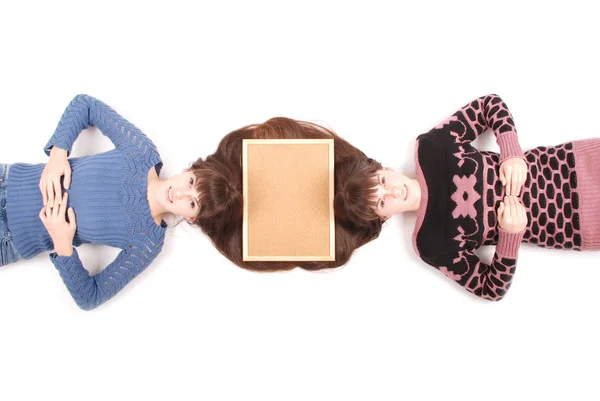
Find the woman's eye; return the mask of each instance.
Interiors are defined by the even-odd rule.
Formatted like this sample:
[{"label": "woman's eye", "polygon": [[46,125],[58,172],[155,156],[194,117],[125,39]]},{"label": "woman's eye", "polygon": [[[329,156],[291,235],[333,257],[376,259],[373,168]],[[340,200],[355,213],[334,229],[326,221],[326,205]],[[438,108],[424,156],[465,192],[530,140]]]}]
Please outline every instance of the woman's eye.
[{"label": "woman's eye", "polygon": [[189,183],[191,185],[193,185],[194,181],[194,179],[192,178],[190,178]]},{"label": "woman's eye", "polygon": [[385,177],[384,176],[382,179],[382,185],[384,185],[385,187],[386,181]]},{"label": "woman's eye", "polygon": [[384,208],[385,204],[385,199],[382,199],[380,203],[380,207],[383,208]]},{"label": "woman's eye", "polygon": [[194,209],[195,207],[195,203],[196,202],[192,201],[190,203],[191,208]]}]

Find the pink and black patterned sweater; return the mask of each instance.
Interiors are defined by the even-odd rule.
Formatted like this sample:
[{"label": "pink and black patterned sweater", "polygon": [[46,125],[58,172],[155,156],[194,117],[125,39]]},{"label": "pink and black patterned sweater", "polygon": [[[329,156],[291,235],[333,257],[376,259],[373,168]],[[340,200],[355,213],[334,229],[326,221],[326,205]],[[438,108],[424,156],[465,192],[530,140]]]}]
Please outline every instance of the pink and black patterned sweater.
[{"label": "pink and black patterned sweater", "polygon": [[[522,153],[512,117],[504,102],[496,94],[477,98],[427,133],[418,137],[416,147],[416,171],[422,194],[413,240],[414,248],[421,258],[476,295],[491,300],[501,300],[509,288],[515,272],[519,246],[522,241],[544,247],[578,250],[600,250],[600,173],[600,139],[576,141],[553,147],[539,147]],[[504,195],[504,189],[498,177],[500,163],[510,157],[524,157],[528,166],[528,177],[519,196],[527,211],[528,226],[522,233],[507,233],[497,226],[497,208]],[[488,128],[493,130],[501,153],[476,150],[470,143]],[[496,245],[496,251],[491,264],[483,263],[473,251],[484,245]]]}]

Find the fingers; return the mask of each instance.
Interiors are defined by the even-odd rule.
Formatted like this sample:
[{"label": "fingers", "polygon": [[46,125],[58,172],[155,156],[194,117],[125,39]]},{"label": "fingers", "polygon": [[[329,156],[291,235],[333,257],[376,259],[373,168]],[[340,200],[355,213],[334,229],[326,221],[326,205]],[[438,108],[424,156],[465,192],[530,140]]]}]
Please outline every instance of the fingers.
[{"label": "fingers", "polygon": [[68,210],[69,226],[72,228],[74,228],[76,227],[76,223],[74,211],[72,207],[71,206]]},{"label": "fingers", "polygon": [[52,209],[53,209],[51,205],[50,204],[50,200],[49,202],[45,207],[45,211],[44,211],[47,223],[48,222],[50,222],[52,215]]},{"label": "fingers", "polygon": [[526,227],[528,222],[527,215],[527,211],[521,200],[517,197],[512,196],[507,198],[510,205],[510,211],[504,214],[506,215],[510,212],[510,221],[515,227],[516,232],[520,231]]},{"label": "fingers", "polygon": [[42,195],[43,200],[43,204],[44,206],[47,205],[48,201],[47,188],[44,176],[42,174],[41,180],[40,178],[39,188]]},{"label": "fingers", "polygon": [[511,196],[505,196],[504,200],[505,204],[505,217],[507,220],[511,220],[512,216],[513,202],[513,197]]},{"label": "fingers", "polygon": [[526,221],[526,212],[525,208],[521,203],[520,205],[521,207],[519,209],[519,216],[521,220],[522,221]]},{"label": "fingers", "polygon": [[[75,213],[72,207],[67,208],[68,198],[68,193],[65,192],[61,200],[61,204],[56,204],[53,208],[50,204],[43,206],[38,215],[40,219],[48,231],[59,229],[63,225],[66,223],[71,229],[76,229]],[[68,215],[69,222],[66,221],[66,215]]]},{"label": "fingers", "polygon": [[39,217],[42,222],[43,222],[45,226],[46,224],[47,219],[46,214],[46,206],[43,206],[39,214]]},{"label": "fingers", "polygon": [[521,205],[519,200],[516,196],[512,196],[511,199],[512,204],[511,205],[512,210],[511,211],[511,216],[513,219],[514,220],[518,217],[519,211]]},{"label": "fingers", "polygon": [[502,229],[508,232],[515,233],[520,232],[527,227],[528,221],[527,211],[524,205],[518,196],[513,196],[505,195],[503,199],[499,204],[497,216],[498,226]]},{"label": "fingers", "polygon": [[54,221],[65,221],[65,219],[67,208],[68,194],[69,193],[65,192],[62,197],[62,198],[57,200],[57,204],[55,205],[50,210],[51,215]]},{"label": "fingers", "polygon": [[513,196],[520,196],[521,190],[527,179],[527,166],[524,160],[517,158],[511,158],[506,160],[500,165],[499,178],[504,187],[506,195]]},{"label": "fingers", "polygon": [[63,182],[64,186],[65,189],[69,189],[70,185],[71,177],[71,172],[70,168],[66,168],[64,172],[64,178]]},{"label": "fingers", "polygon": [[520,175],[518,171],[514,170],[513,170],[512,174],[511,187],[511,195],[516,196],[520,195],[519,194],[520,184]]},{"label": "fingers", "polygon": [[504,168],[501,166],[499,174],[499,178],[501,182],[504,187],[506,186],[506,177],[504,172]]},{"label": "fingers", "polygon": [[55,192],[54,197],[57,203],[60,204],[62,199],[62,188],[60,182],[60,176],[55,176],[53,179],[54,190]]},{"label": "fingers", "polygon": [[53,181],[51,180],[46,180],[47,197],[48,199],[47,206],[53,206],[54,202],[54,194],[55,194]]},{"label": "fingers", "polygon": [[510,216],[510,211],[511,207],[510,198],[509,196],[505,196],[504,199],[504,206],[505,204],[504,212],[504,216],[507,218],[511,217]]},{"label": "fingers", "polygon": [[507,167],[505,174],[505,191],[508,196],[513,195],[512,190],[512,184],[513,182],[512,177],[513,179],[512,170],[508,168]]},{"label": "fingers", "polygon": [[[57,153],[59,156],[51,155],[50,159],[43,171],[41,175],[39,187],[42,195],[44,205],[50,204],[52,206],[62,203],[62,192],[63,184],[65,189],[70,189],[70,187],[72,176],[71,168],[65,153],[61,155]],[[61,186],[61,178],[64,177],[63,182]]]},{"label": "fingers", "polygon": [[62,189],[60,181],[60,176],[56,176],[52,177],[42,176],[39,186],[43,199],[43,204],[46,205],[54,206],[56,201],[56,204],[60,204],[62,200]]},{"label": "fingers", "polygon": [[505,196],[503,202],[504,206],[503,211],[503,217],[505,222],[509,223],[513,222],[518,212],[518,208],[517,204],[518,202],[518,198],[511,196]]},{"label": "fingers", "polygon": [[511,193],[512,195],[519,196],[521,193],[522,188],[527,178],[527,169],[526,167],[524,168],[520,168],[515,170],[514,173],[514,182],[516,185],[514,191],[514,193]]},{"label": "fingers", "polygon": [[61,200],[61,203],[56,207],[53,209],[57,209],[56,215],[62,217],[62,221],[63,219],[64,221],[67,207],[68,194],[69,193],[65,192]]},{"label": "fingers", "polygon": [[[55,204],[51,209],[51,217],[52,217],[54,221],[56,221],[60,211],[60,204]],[[59,200],[57,199],[56,201],[58,202]]]}]

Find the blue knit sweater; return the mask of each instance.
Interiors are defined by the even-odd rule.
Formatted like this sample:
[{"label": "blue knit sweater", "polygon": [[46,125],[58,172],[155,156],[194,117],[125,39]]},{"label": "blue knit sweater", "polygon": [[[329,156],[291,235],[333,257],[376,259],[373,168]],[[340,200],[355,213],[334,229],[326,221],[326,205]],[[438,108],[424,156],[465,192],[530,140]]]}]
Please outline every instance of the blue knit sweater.
[{"label": "blue knit sweater", "polygon": [[[74,247],[84,243],[102,244],[116,247],[122,250],[115,260],[97,275],[91,276],[83,267],[76,250],[68,258],[52,253],[50,257],[78,306],[86,310],[92,309],[111,298],[150,264],[162,249],[167,224],[157,225],[151,215],[147,198],[148,172],[153,167],[159,175],[162,163],[154,144],[141,131],[99,100],[86,95],[77,95],[65,110],[56,130],[45,147],[46,154],[54,146],[70,151],[73,143],[81,131],[91,125],[98,127],[113,143],[116,149],[96,155],[69,159],[72,175],[68,204],[75,212],[77,228],[73,242]],[[14,239],[14,245],[24,258],[30,258],[37,254],[54,248],[52,240],[38,216],[43,204],[39,183],[44,164],[31,165],[19,163],[11,165],[7,186],[7,213],[8,225]]]}]

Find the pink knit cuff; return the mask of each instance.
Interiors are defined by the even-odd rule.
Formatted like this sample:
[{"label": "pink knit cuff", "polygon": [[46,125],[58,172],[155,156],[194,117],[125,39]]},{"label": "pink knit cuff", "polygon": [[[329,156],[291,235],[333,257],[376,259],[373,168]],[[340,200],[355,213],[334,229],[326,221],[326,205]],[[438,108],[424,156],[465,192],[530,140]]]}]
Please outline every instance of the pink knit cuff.
[{"label": "pink knit cuff", "polygon": [[497,142],[500,148],[500,163],[509,158],[514,157],[524,158],[523,152],[518,141],[518,138],[515,132],[506,132],[497,136]]},{"label": "pink knit cuff", "polygon": [[573,149],[577,176],[576,177],[577,188],[571,190],[578,193],[579,201],[579,213],[582,243],[582,250],[595,250],[600,249],[600,216],[598,212],[600,209],[600,177],[598,173],[600,169],[600,139],[588,139],[573,142]]},{"label": "pink knit cuff", "polygon": [[505,231],[498,227],[499,233],[499,238],[498,243],[496,247],[496,252],[499,257],[504,257],[512,259],[516,259],[518,255],[518,251],[523,237],[526,230],[516,233],[510,233]]}]

